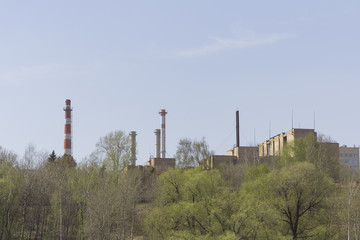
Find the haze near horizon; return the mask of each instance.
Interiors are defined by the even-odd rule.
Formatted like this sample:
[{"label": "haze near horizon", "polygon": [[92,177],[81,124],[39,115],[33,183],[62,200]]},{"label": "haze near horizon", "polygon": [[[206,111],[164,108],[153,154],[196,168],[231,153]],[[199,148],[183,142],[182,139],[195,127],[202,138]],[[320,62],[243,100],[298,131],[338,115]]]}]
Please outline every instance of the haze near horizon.
[{"label": "haze near horizon", "polygon": [[53,2],[36,0],[29,2],[8,1],[0,3],[0,29],[2,38],[0,48],[0,87],[2,91],[0,104],[3,114],[0,123],[0,146],[21,155],[29,143],[49,152],[53,150],[59,155],[63,154],[65,99],[71,99],[73,108],[73,151],[75,159],[79,162],[94,151],[96,142],[112,130],[137,131],[138,151],[137,164],[144,164],[155,151],[155,137],[152,130],[160,127],[159,109],[165,108],[167,112],[167,155],[173,158],[178,141],[183,138],[198,139],[204,137],[216,154],[224,154],[235,144],[235,111],[240,110],[241,145],[250,145],[264,141],[271,136],[292,128],[292,111],[294,127],[314,128],[314,111],[316,116],[316,131],[331,137],[342,145],[359,145],[359,128],[360,115],[358,109],[360,38],[357,24],[360,20],[360,2],[314,1],[293,2],[283,1],[259,2],[237,1],[101,1],[69,1]]}]

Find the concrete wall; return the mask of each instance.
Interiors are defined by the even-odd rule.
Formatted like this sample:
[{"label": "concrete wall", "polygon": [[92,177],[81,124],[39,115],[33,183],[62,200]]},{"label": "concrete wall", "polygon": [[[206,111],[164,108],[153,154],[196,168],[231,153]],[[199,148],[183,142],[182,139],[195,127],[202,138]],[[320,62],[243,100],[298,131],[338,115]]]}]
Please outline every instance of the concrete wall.
[{"label": "concrete wall", "polygon": [[241,147],[236,147],[228,151],[227,152],[227,156],[232,156],[236,157],[238,161],[236,162],[241,163],[245,163],[251,165],[255,164],[259,162],[259,148],[257,147],[248,147],[242,146],[244,147],[239,146]]},{"label": "concrete wall", "polygon": [[347,147],[346,145],[339,147],[339,158],[340,166],[343,168],[349,168],[357,170],[359,170],[359,148],[357,147]]},{"label": "concrete wall", "polygon": [[259,152],[259,156],[261,157],[270,156],[279,156],[283,150],[287,143],[292,142],[296,139],[305,138],[311,136],[317,137],[317,133],[312,129],[291,129],[285,133],[281,133],[258,145]]},{"label": "concrete wall", "polygon": [[213,155],[208,158],[202,161],[201,166],[202,164],[203,169],[218,169],[222,167],[222,166],[226,166],[233,165],[237,163],[237,158],[236,156],[222,155]]},{"label": "concrete wall", "polygon": [[148,166],[150,166],[156,169],[166,170],[170,168],[175,168],[176,164],[175,158],[153,158],[145,164]]}]

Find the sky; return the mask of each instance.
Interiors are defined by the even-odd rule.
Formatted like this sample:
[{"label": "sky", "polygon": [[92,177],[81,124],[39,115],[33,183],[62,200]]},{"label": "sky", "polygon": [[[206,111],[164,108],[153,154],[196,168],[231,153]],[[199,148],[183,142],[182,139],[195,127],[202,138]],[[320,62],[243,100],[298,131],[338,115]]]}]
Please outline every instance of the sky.
[{"label": "sky", "polygon": [[175,0],[95,1],[89,0],[63,1],[15,1],[5,0],[0,2],[0,107],[2,112],[0,120],[0,146],[21,156],[30,143],[40,151],[55,151],[57,155],[63,155],[65,99],[71,99],[73,110],[73,154],[77,162],[81,162],[94,151],[100,138],[113,131],[122,130],[126,132],[136,131],[138,147],[137,164],[143,165],[155,151],[154,129],[160,128],[159,109],[166,109],[166,135],[167,157],[173,157],[180,139],[186,138],[199,140],[204,137],[212,150],[221,155],[235,145],[235,111],[240,110],[240,145],[251,145],[259,143],[292,127],[314,128],[314,113],[316,131],[330,137],[342,145],[360,145],[360,123],[359,102],[360,76],[360,1],[296,1],[186,0]]}]

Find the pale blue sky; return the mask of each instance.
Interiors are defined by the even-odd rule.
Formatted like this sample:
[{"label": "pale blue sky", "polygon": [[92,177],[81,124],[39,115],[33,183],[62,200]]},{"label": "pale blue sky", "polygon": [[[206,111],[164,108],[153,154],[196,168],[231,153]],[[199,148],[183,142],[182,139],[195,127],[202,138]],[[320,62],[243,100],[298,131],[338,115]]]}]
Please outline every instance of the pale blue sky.
[{"label": "pale blue sky", "polygon": [[313,128],[313,112],[316,111],[316,130],[333,138],[341,144],[359,145],[360,117],[358,105],[360,81],[360,1],[197,1],[65,1],[1,1],[0,6],[0,106],[3,113],[0,119],[0,145],[21,155],[29,143],[35,144],[36,148],[63,154],[64,103],[67,97],[73,102],[74,157],[79,161],[92,152],[99,138],[114,130],[138,131],[138,164],[144,164],[150,154],[154,154],[154,129],[161,127],[158,112],[161,108],[167,109],[167,152],[170,157],[174,155],[178,141],[184,137],[200,139],[205,136],[211,148],[218,154],[223,154],[235,144],[235,111],[240,109],[241,144],[253,144],[255,128],[257,144],[269,138],[269,120],[272,135],[291,129],[291,111],[294,110],[294,127]]}]

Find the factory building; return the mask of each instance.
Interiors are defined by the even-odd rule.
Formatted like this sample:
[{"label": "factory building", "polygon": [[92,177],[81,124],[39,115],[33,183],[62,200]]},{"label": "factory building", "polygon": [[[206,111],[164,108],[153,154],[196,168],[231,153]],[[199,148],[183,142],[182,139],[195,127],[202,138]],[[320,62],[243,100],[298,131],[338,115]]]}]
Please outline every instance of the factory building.
[{"label": "factory building", "polygon": [[341,168],[348,168],[352,169],[359,170],[359,148],[354,146],[355,147],[348,147],[345,145],[344,145],[339,148],[339,159]]},{"label": "factory building", "polygon": [[259,163],[260,161],[259,155],[259,151],[258,147],[248,146],[237,146],[232,149],[227,151],[227,156],[232,156],[236,157],[237,161],[237,163],[243,163],[249,166],[250,165],[254,165]]},{"label": "factory building", "polygon": [[294,128],[286,132],[284,132],[279,134],[262,143],[258,145],[259,155],[260,157],[279,156],[288,142],[292,142],[297,139],[309,137],[314,137],[316,140],[317,136],[317,133],[313,130],[315,129],[306,129]]},{"label": "factory building", "polygon": [[206,159],[201,162],[202,168],[205,169],[218,169],[223,167],[228,166],[239,164],[251,165],[259,163],[259,152],[258,147],[246,146],[240,146],[240,132],[239,115],[239,111],[236,111],[236,144],[234,148],[228,151],[227,150],[227,155],[213,155]]},{"label": "factory building", "polygon": [[[231,166],[237,164],[244,164],[248,166],[255,165],[265,161],[267,157],[273,157],[280,156],[287,144],[298,139],[311,138],[317,139],[317,133],[312,129],[306,129],[294,128],[286,132],[283,132],[256,146],[240,146],[239,123],[239,110],[236,113],[236,143],[235,147],[227,151],[225,155],[213,155],[201,162],[202,167],[205,169],[221,168],[221,166]],[[165,109],[161,109],[159,113],[160,115],[160,129],[154,129],[155,139],[155,156],[146,162],[146,168],[150,167],[155,169],[159,173],[163,172],[171,168],[175,168],[176,164],[175,158],[166,158],[166,120],[165,118],[167,113]],[[360,169],[359,154],[359,147],[354,147],[340,146],[336,142],[322,143],[318,143],[322,152],[327,154],[322,157],[329,160],[329,165],[333,163],[335,169],[334,161],[343,168],[348,168],[356,170]],[[64,155],[72,156],[73,152],[72,145],[72,116],[71,99],[66,99],[64,108],[65,114],[64,137]],[[129,132],[131,144],[130,159],[130,167],[136,167],[136,137],[137,133],[134,131]]]}]

